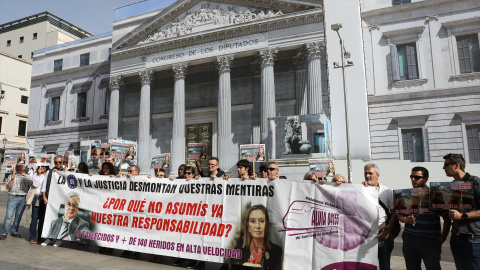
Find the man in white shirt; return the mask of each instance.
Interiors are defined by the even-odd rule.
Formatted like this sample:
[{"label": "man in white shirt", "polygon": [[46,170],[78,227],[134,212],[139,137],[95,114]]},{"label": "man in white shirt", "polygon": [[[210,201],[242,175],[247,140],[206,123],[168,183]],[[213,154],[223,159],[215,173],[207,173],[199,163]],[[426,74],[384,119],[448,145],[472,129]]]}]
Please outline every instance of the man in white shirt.
[{"label": "man in white shirt", "polygon": [[[365,180],[364,185],[378,188],[379,195],[379,199],[383,204],[389,210],[394,208],[393,199],[393,191],[387,187],[383,185],[381,185],[378,181],[380,173],[379,168],[375,164],[371,163],[364,166],[364,178]],[[385,230],[378,235],[378,250],[379,270],[390,270],[390,259],[392,251],[394,247],[394,239],[389,237],[396,219],[393,214]],[[379,228],[387,219],[388,215],[383,206],[382,207],[379,202],[377,206],[379,211]]]}]

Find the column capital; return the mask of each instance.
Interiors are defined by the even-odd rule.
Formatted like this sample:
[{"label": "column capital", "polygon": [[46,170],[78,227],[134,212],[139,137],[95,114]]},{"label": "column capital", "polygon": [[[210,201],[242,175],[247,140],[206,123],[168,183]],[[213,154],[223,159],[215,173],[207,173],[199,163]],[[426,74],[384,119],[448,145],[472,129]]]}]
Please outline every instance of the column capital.
[{"label": "column capital", "polygon": [[278,49],[274,48],[267,48],[267,49],[259,51],[259,55],[262,61],[262,66],[271,65],[275,64],[274,63],[274,59],[277,53],[278,53]]},{"label": "column capital", "polygon": [[185,63],[182,63],[178,64],[174,64],[172,68],[174,72],[174,75],[175,79],[184,79],[185,77],[186,70],[187,68],[187,64]]},{"label": "column capital", "polygon": [[119,88],[122,84],[123,83],[122,80],[122,76],[112,76],[114,77],[110,77],[110,80],[109,85],[111,89],[115,88]]},{"label": "column capital", "polygon": [[425,20],[428,22],[431,21],[438,21],[439,16],[437,15],[429,15],[431,16],[427,16]]},{"label": "column capital", "polygon": [[216,67],[219,71],[219,73],[225,72],[228,71],[229,73],[230,69],[232,60],[233,62],[234,56],[232,55],[227,55],[225,56],[221,56],[217,57],[216,66]]},{"label": "column capital", "polygon": [[153,71],[151,70],[146,69],[138,72],[141,79],[141,84],[150,84],[150,83],[153,78]]},{"label": "column capital", "polygon": [[321,58],[322,52],[323,52],[325,47],[323,42],[315,42],[313,43],[309,43],[305,45],[306,50],[308,54],[308,59]]}]

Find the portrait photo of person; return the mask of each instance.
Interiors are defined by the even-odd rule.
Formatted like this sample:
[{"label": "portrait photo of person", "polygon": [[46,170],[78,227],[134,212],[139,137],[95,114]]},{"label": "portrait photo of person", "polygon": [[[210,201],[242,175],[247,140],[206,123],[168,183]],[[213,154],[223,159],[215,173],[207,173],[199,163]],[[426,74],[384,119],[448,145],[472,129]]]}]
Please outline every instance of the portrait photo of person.
[{"label": "portrait photo of person", "polygon": [[26,159],[25,155],[26,154],[22,152],[19,157],[17,161],[17,164],[25,164]]},{"label": "portrait photo of person", "polygon": [[256,161],[265,161],[265,151],[263,147],[260,147],[257,154]]},{"label": "portrait photo of person", "polygon": [[326,176],[329,177],[333,177],[335,175],[335,171],[333,162],[328,162],[328,164],[326,168]]},{"label": "portrait photo of person", "polygon": [[270,225],[269,216],[266,207],[263,205],[259,204],[250,207],[247,211],[243,223],[243,236],[237,243],[235,249],[240,249],[242,252],[242,257],[239,259],[231,259],[232,269],[246,269],[243,267],[262,267],[263,269],[280,270],[282,269],[282,259],[283,251],[281,247],[271,242],[269,233],[270,231]]},{"label": "portrait photo of person", "polygon": [[207,155],[206,146],[204,146],[206,145],[202,146],[202,148],[199,159],[207,159]]},{"label": "portrait photo of person", "polygon": [[135,149],[134,146],[130,146],[127,151],[125,157],[126,160],[133,160],[134,158],[135,153]]},{"label": "portrait photo of person", "polygon": [[81,218],[77,216],[80,203],[80,198],[78,193],[72,192],[68,192],[65,204],[65,212],[64,216],[52,221],[50,227],[47,239],[42,245],[48,245],[52,244],[56,246],[60,246],[63,241],[79,241],[76,233],[78,230],[83,231],[89,231],[89,223]]},{"label": "portrait photo of person", "polygon": [[161,168],[168,168],[169,166],[170,158],[171,157],[167,155],[162,162]]}]

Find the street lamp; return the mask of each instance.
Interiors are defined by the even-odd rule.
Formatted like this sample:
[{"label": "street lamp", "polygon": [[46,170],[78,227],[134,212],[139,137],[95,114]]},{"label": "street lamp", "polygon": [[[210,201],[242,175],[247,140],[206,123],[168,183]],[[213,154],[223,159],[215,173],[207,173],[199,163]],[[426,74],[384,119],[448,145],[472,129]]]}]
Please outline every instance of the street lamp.
[{"label": "street lamp", "polygon": [[343,83],[344,99],[345,119],[346,127],[347,151],[347,156],[348,178],[348,182],[352,184],[352,168],[351,164],[350,141],[349,130],[348,111],[347,94],[346,90],[345,69],[347,67],[353,66],[353,61],[349,60],[346,61],[344,60],[350,58],[350,53],[345,51],[344,42],[339,33],[339,31],[342,27],[342,24],[337,23],[331,25],[331,29],[336,32],[338,36],[340,41],[341,51],[341,59],[342,63],[341,65],[337,62],[333,62],[334,68],[342,68]]}]

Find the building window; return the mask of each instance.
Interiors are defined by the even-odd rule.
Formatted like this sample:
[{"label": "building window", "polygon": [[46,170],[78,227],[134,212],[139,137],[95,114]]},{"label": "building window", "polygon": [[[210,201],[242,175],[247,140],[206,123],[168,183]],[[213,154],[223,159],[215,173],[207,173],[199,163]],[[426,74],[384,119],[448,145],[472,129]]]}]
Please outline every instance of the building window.
[{"label": "building window", "polygon": [[425,157],[424,153],[423,132],[421,128],[417,128],[415,129],[402,129],[403,154],[404,160],[409,160],[413,162],[423,162]]},{"label": "building window", "polygon": [[468,148],[470,163],[480,163],[480,125],[473,125],[471,126],[466,126],[467,140]]},{"label": "building window", "polygon": [[26,104],[28,104],[28,97],[27,96],[23,96],[22,94],[21,99],[21,103]]},{"label": "building window", "polygon": [[55,121],[59,120],[60,99],[60,98],[61,97],[53,97],[55,98],[51,98],[51,101],[49,105],[48,120],[49,121]]},{"label": "building window", "polygon": [[416,43],[408,43],[410,44],[394,45],[390,45],[391,59],[392,75],[393,81],[407,80],[418,79],[418,68],[416,50]]},{"label": "building window", "polygon": [[105,107],[104,105],[105,111],[104,109],[104,114],[109,114],[109,110],[110,98],[110,90],[107,86],[106,88],[105,93]]},{"label": "building window", "polygon": [[26,123],[28,122],[21,120],[19,120],[18,132],[18,136],[22,136],[25,137],[26,135]]},{"label": "building window", "polygon": [[89,59],[90,53],[88,53],[80,55],[80,66],[85,66],[89,65]]},{"label": "building window", "polygon": [[404,4],[411,3],[411,0],[393,0],[392,3],[392,5],[399,5]]},{"label": "building window", "polygon": [[456,37],[458,54],[459,63],[460,69],[460,73],[480,72],[480,53],[478,35],[473,33],[472,35],[468,35],[460,36]]},{"label": "building window", "polygon": [[0,117],[0,135],[2,132],[2,125],[3,117]]},{"label": "building window", "polygon": [[7,40],[7,45],[5,46],[10,47],[11,45],[11,40]]},{"label": "building window", "polygon": [[87,92],[77,93],[77,110],[76,117],[78,118],[82,117],[86,117],[86,110],[87,96]]},{"label": "building window", "polygon": [[33,40],[36,40],[38,36],[38,34],[37,33],[33,33]]},{"label": "building window", "polygon": [[325,134],[323,133],[315,133],[314,136],[314,146],[313,153],[325,153]]},{"label": "building window", "polygon": [[35,53],[31,52],[31,59],[33,59],[33,54]]},{"label": "building window", "polygon": [[24,37],[22,36],[21,38],[20,36],[19,43],[23,43],[24,41]]},{"label": "building window", "polygon": [[21,60],[22,56],[23,55],[18,55],[18,59],[19,57]]},{"label": "building window", "polygon": [[108,61],[111,61],[111,48],[109,48],[108,59]]},{"label": "building window", "polygon": [[54,72],[59,71],[61,71],[63,66],[63,59],[58,59],[60,60],[55,60],[54,63]]}]

